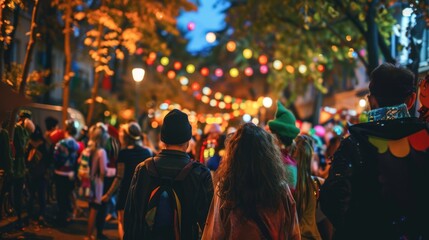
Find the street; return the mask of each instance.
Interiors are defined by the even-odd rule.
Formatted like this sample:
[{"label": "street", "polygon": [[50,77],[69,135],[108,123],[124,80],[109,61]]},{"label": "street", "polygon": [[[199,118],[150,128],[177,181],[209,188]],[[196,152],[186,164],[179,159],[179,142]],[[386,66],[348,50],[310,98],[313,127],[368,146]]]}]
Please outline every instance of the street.
[{"label": "street", "polygon": [[[67,240],[82,239],[86,236],[87,226],[87,222],[88,208],[83,208],[83,213],[65,227],[59,227],[55,226],[55,220],[51,217],[53,213],[53,207],[48,205],[47,212],[47,219],[46,217],[47,226],[42,226],[38,224],[34,221],[30,221],[30,224],[21,231],[12,230],[5,233],[1,232],[0,235],[0,239],[5,239],[9,240],[14,239],[49,240]],[[117,224],[117,219],[113,219],[106,223],[103,233],[110,240],[114,240],[118,239]],[[94,231],[94,235],[96,234]]]}]

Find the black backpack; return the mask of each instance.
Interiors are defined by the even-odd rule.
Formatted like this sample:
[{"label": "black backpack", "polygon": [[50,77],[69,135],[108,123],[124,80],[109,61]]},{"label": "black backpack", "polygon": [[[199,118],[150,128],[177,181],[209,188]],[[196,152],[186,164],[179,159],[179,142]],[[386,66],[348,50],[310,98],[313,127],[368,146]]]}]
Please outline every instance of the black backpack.
[{"label": "black backpack", "polygon": [[153,158],[148,160],[146,165],[145,165],[151,179],[153,187],[147,201],[147,210],[144,216],[147,228],[148,228],[148,237],[151,239],[181,239],[182,225],[182,213],[183,205],[181,201],[182,200],[178,188],[182,184],[184,179],[187,177],[194,167],[194,162],[190,161],[178,174],[175,178],[160,175],[157,169]]}]

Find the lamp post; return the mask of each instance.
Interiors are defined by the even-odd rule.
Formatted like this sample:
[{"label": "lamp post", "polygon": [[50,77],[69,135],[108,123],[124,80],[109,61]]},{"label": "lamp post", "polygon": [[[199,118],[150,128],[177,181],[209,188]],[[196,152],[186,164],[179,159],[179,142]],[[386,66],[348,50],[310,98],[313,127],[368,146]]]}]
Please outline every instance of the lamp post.
[{"label": "lamp post", "polygon": [[133,68],[132,71],[132,76],[135,82],[136,82],[135,95],[136,93],[135,106],[135,117],[137,122],[138,122],[139,112],[139,95],[138,91],[140,82],[144,79],[145,74],[145,70],[142,68]]}]

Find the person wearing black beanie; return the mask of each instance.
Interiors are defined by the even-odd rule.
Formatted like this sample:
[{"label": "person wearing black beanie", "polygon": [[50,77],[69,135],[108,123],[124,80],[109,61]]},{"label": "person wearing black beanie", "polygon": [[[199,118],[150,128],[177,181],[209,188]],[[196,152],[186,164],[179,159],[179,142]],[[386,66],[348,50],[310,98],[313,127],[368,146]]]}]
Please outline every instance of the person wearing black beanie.
[{"label": "person wearing black beanie", "polygon": [[[161,130],[161,140],[164,144],[164,148],[157,156],[146,159],[135,168],[134,174],[128,194],[124,212],[124,239],[136,239],[140,238],[149,239],[171,239],[175,238],[186,239],[198,239],[199,235],[204,229],[206,219],[213,196],[213,185],[210,170],[205,166],[192,160],[186,152],[192,135],[192,131],[187,114],[179,110],[174,109],[165,116]],[[150,229],[158,229],[156,222],[151,220],[149,212],[157,211],[148,201],[142,201],[142,199],[149,199],[153,193],[158,196],[161,181],[168,179],[174,183],[171,186],[175,193],[175,200],[180,202],[181,215],[179,214],[181,225],[181,229],[180,233],[173,231],[153,231]],[[161,193],[164,196],[165,191]],[[162,209],[160,205],[157,206]]]},{"label": "person wearing black beanie", "polygon": [[189,122],[187,114],[184,113],[179,110],[174,109],[165,116],[163,124],[161,128],[161,141],[168,145],[180,145],[187,142],[191,139],[192,135],[192,128]]}]

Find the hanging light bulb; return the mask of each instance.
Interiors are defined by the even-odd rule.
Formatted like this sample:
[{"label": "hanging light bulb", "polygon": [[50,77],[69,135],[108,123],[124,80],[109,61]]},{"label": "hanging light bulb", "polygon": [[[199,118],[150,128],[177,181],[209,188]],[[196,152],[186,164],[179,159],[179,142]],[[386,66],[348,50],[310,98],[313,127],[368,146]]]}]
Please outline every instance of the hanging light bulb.
[{"label": "hanging light bulb", "polygon": [[234,52],[236,49],[236,43],[233,41],[229,41],[228,43],[227,41],[226,48],[229,52]]},{"label": "hanging light bulb", "polygon": [[186,68],[186,71],[190,74],[194,73],[195,71],[195,66],[192,64],[188,64]]},{"label": "hanging light bulb", "polygon": [[252,57],[253,53],[251,49],[245,49],[244,48],[243,53],[244,58],[249,59]]}]

